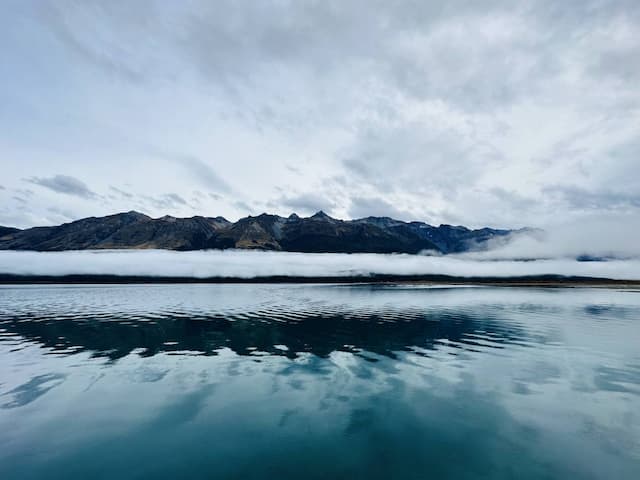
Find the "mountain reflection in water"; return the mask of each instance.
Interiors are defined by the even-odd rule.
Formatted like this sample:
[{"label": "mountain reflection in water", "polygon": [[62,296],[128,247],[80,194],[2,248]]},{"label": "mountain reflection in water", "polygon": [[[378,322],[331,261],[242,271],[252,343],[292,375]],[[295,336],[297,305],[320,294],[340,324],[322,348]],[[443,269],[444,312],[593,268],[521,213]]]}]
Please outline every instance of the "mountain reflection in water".
[{"label": "mountain reflection in water", "polygon": [[0,287],[0,478],[294,478],[639,478],[640,462],[640,293],[598,289],[442,288],[393,285],[189,285],[47,286]]}]

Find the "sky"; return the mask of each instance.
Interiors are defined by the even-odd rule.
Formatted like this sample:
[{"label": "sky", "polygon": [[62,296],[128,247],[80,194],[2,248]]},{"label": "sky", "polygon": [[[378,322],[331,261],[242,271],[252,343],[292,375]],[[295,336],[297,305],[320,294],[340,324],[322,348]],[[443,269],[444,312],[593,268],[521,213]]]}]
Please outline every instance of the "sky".
[{"label": "sky", "polygon": [[0,224],[21,227],[57,224],[80,218],[136,209],[152,216],[222,215],[231,220],[264,212],[309,215],[320,209],[340,219],[376,215],[408,220],[506,228],[579,222],[584,218],[639,218],[640,202],[640,1],[521,1],[258,1],[85,1],[4,0],[0,17]]}]

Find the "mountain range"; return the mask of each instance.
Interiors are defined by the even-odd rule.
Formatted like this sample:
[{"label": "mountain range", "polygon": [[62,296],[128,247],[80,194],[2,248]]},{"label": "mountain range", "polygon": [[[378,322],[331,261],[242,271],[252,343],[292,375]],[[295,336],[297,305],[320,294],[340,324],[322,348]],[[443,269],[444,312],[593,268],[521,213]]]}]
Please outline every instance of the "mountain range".
[{"label": "mountain range", "polygon": [[139,212],[132,211],[101,217],[90,217],[57,226],[35,227],[22,230],[8,227],[0,227],[0,250],[15,250],[57,251],[95,249],[160,249],[179,250],[224,249],[252,249],[317,253],[418,253],[427,249],[444,254],[486,249],[491,241],[505,240],[512,230],[485,228],[477,229],[448,225],[433,226],[422,222],[406,222],[386,217],[369,217],[351,220],[341,220],[333,218],[321,211],[309,217],[303,217],[293,214],[288,217],[266,214],[245,217],[233,223],[222,217],[195,216],[186,219],[169,216],[153,218]]}]

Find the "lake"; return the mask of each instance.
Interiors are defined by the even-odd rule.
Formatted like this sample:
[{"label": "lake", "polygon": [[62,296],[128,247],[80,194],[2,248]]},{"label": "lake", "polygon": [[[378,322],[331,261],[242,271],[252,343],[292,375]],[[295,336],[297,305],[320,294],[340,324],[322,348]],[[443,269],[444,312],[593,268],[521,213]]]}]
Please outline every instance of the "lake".
[{"label": "lake", "polygon": [[180,285],[62,285],[0,286],[0,479],[280,478],[335,479],[508,479],[640,479],[640,292],[635,290],[417,286],[403,285]]}]

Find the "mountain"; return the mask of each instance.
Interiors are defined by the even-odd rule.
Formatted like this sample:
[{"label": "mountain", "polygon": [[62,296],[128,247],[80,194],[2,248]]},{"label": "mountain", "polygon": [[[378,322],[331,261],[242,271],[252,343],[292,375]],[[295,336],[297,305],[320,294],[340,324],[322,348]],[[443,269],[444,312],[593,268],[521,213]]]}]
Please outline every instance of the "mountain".
[{"label": "mountain", "polygon": [[504,240],[512,231],[486,228],[474,230],[461,226],[441,225],[437,227],[421,222],[405,222],[386,217],[369,217],[346,221],[333,218],[321,211],[310,217],[304,218],[294,214],[288,217],[265,214],[243,218],[233,223],[221,217],[203,217],[179,218],[168,216],[155,219],[138,212],[132,211],[103,217],[91,217],[57,226],[32,228],[21,230],[0,226],[0,249],[48,251],[95,249],[153,249],[188,250],[237,248],[303,252],[365,253],[417,253],[424,250],[431,250],[443,253],[454,253],[487,248],[489,240]]},{"label": "mountain", "polygon": [[143,214],[132,211],[103,217],[91,217],[53,227],[36,227],[7,234],[0,237],[0,249],[50,251],[94,249],[151,248],[179,250],[194,250],[208,248],[211,238],[215,237],[217,229],[231,224],[222,217],[213,218],[201,217],[183,218],[165,217],[153,219]]},{"label": "mountain", "polygon": [[13,233],[19,232],[20,230],[16,228],[0,226],[0,238],[6,235]]}]

